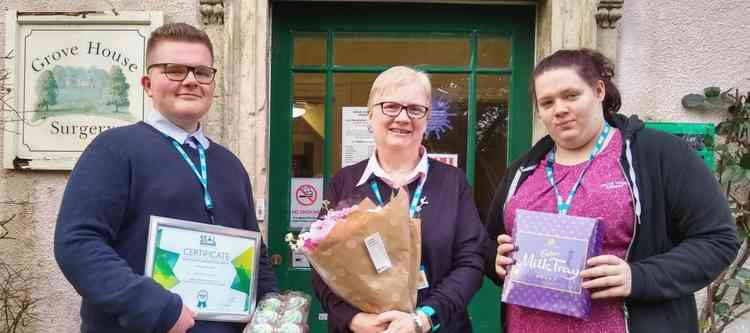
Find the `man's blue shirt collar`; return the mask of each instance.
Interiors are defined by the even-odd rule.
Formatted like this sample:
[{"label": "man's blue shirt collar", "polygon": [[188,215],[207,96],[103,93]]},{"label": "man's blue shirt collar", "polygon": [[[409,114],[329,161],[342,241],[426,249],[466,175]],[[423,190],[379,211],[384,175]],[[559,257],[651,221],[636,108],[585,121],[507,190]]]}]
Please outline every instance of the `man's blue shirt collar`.
[{"label": "man's blue shirt collar", "polygon": [[198,125],[198,130],[192,134],[179,127],[163,116],[161,113],[154,109],[147,117],[144,122],[150,125],[162,133],[176,140],[178,143],[183,144],[187,143],[189,145],[193,148],[197,149],[192,140],[188,140],[190,136],[193,137],[202,145],[204,149],[208,149],[210,142],[204,134],[202,126]]}]

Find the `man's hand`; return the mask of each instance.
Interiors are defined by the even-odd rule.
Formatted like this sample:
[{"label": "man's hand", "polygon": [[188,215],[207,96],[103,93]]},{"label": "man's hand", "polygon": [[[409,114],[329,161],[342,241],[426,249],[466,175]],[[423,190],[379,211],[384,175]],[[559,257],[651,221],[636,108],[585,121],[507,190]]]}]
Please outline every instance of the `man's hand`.
[{"label": "man's hand", "polygon": [[594,299],[616,297],[626,297],[630,295],[632,282],[631,271],[629,264],[619,257],[612,255],[602,255],[591,258],[587,261],[588,268],[582,271],[580,275],[584,279],[589,279],[582,283],[582,288],[591,289],[591,298]]},{"label": "man's hand", "polygon": [[367,313],[360,312],[355,315],[350,323],[349,328],[351,330],[355,333],[378,333],[382,332],[386,329],[388,322],[383,322],[378,319],[378,315]]},{"label": "man's hand", "polygon": [[184,333],[195,325],[195,313],[190,309],[183,304],[182,308],[181,313],[177,321],[173,326],[167,333]]}]

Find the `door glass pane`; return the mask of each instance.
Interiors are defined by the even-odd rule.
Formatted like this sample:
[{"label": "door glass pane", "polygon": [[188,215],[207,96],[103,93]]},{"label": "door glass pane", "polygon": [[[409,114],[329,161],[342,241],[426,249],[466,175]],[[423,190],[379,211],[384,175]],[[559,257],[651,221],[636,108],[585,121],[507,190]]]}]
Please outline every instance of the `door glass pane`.
[{"label": "door glass pane", "polygon": [[475,200],[483,221],[486,215],[486,210],[490,203],[495,187],[506,171],[507,140],[508,134],[508,116],[509,76],[477,75],[477,106],[475,184]]},{"label": "door glass pane", "polygon": [[356,163],[370,157],[374,144],[374,139],[367,126],[367,103],[371,86],[378,74],[335,73],[334,78],[334,97],[332,115],[332,127],[336,131],[332,134],[331,165],[331,172],[334,173],[344,166]]},{"label": "door glass pane", "polygon": [[511,41],[509,37],[495,34],[480,34],[478,38],[478,49],[477,51],[478,59],[477,63],[479,67],[501,67],[499,68],[509,67],[510,63],[511,45]]},{"label": "door glass pane", "polygon": [[[323,201],[324,163],[325,111],[324,104],[325,80],[323,74],[311,73],[313,74],[294,74],[294,98],[292,102],[292,133],[291,170],[292,178],[290,182],[290,214],[289,229],[297,230],[307,228],[317,217]],[[307,269],[301,253],[294,253],[289,263],[293,268]]]},{"label": "door glass pane", "polygon": [[424,33],[412,32],[410,33],[336,33],[334,37],[334,65],[354,65],[358,66],[373,65],[389,65],[393,64],[416,65],[468,66],[470,58],[470,46],[468,33]]},{"label": "door glass pane", "polygon": [[294,34],[294,49],[293,53],[294,65],[324,65],[326,62],[326,45],[326,33],[322,32],[298,32]]},{"label": "door glass pane", "polygon": [[469,76],[463,74],[430,74],[433,89],[431,113],[426,132],[426,138],[424,144],[430,154],[448,154],[448,160],[457,160],[458,167],[465,171],[466,167],[468,108]]},{"label": "door glass pane", "polygon": [[294,75],[294,99],[292,107],[292,140],[293,144],[292,161],[292,177],[323,177],[323,159],[325,112],[324,108],[325,86],[324,75],[315,73],[301,73]]}]

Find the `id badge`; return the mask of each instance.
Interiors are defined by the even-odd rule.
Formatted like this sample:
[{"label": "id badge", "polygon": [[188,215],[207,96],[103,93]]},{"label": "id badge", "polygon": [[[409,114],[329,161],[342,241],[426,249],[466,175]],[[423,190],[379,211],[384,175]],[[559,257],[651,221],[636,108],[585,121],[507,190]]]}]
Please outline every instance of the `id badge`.
[{"label": "id badge", "polygon": [[417,278],[417,289],[420,290],[424,289],[429,287],[429,283],[426,276],[426,271],[424,265],[420,266],[420,271]]}]

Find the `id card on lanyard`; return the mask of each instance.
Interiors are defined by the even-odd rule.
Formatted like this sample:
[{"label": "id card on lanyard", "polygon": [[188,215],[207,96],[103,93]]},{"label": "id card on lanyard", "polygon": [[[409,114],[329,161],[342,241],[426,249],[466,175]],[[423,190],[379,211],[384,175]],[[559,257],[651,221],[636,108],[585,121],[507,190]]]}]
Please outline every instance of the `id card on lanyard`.
[{"label": "id card on lanyard", "polygon": [[170,139],[172,144],[180,154],[184,161],[189,165],[199,181],[203,189],[203,193],[204,205],[210,219],[210,223],[214,225],[213,202],[208,189],[207,165],[205,153],[205,150],[200,143],[196,140],[196,145],[198,150],[200,162],[200,172],[193,162],[179,143],[174,139],[170,137]]}]

